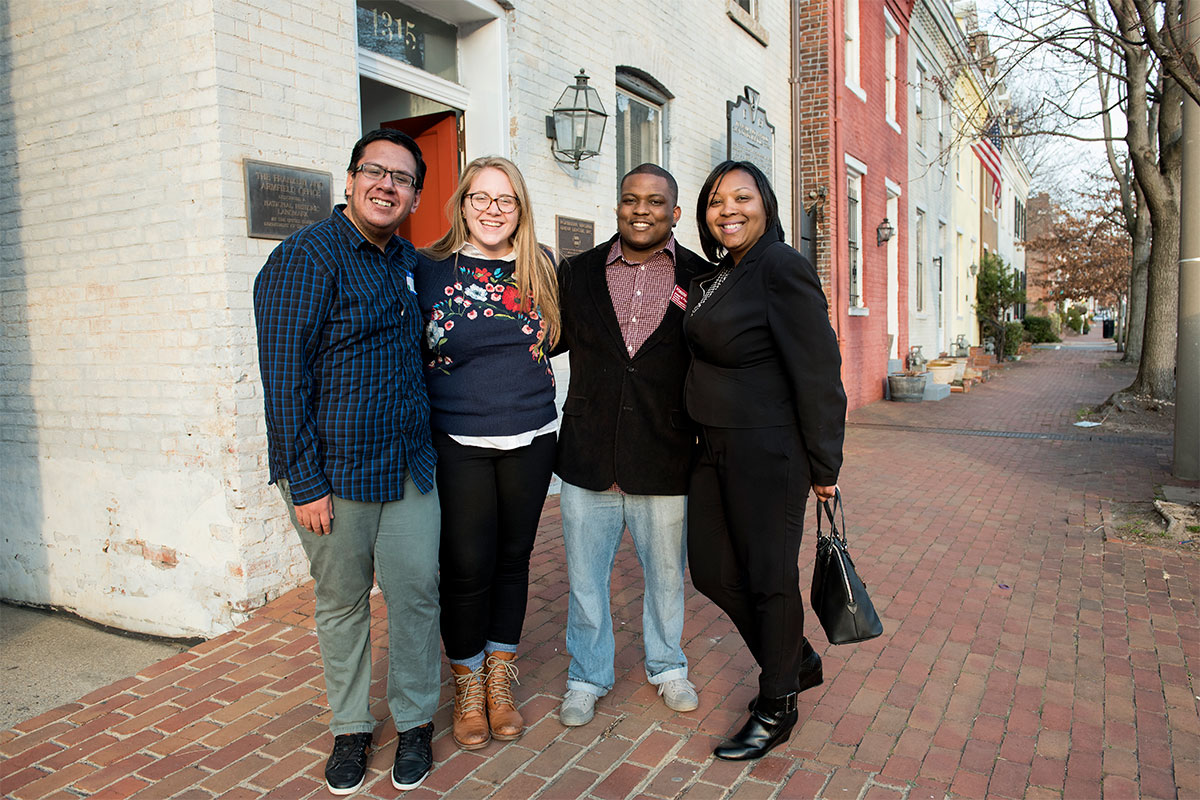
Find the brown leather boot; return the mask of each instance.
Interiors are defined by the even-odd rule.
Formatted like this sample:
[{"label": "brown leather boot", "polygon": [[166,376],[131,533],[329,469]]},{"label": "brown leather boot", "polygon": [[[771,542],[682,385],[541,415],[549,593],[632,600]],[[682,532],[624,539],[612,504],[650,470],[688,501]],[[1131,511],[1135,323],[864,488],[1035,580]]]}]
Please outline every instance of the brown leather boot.
[{"label": "brown leather boot", "polygon": [[501,741],[515,740],[523,734],[524,726],[522,717],[516,708],[510,684],[517,682],[518,671],[514,663],[516,653],[497,651],[488,655],[485,665],[487,670],[485,682],[486,686],[487,713],[492,737]]},{"label": "brown leather boot", "polygon": [[451,664],[452,676],[455,682],[455,691],[453,711],[453,737],[458,747],[465,750],[475,750],[486,746],[490,740],[487,719],[485,713],[484,666],[473,671],[464,665]]}]

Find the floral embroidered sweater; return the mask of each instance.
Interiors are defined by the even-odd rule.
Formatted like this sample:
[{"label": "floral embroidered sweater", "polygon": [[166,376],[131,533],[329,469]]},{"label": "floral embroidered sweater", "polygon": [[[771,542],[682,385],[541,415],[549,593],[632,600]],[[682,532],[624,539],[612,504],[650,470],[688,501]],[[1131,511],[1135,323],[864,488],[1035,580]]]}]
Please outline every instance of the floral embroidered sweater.
[{"label": "floral embroidered sweater", "polygon": [[541,344],[545,326],[537,309],[521,313],[513,261],[481,259],[459,253],[439,262],[419,254],[415,277],[420,305],[425,317],[424,355],[433,429],[450,435],[473,436],[509,436],[536,430],[553,421],[556,415],[554,379],[549,359]]}]

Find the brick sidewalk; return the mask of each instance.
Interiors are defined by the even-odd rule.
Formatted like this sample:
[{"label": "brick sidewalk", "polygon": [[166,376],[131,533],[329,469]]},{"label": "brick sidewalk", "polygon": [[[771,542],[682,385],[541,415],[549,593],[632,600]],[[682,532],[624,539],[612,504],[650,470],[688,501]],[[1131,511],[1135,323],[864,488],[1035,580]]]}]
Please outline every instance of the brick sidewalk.
[{"label": "brick sidewalk", "polygon": [[[932,404],[876,404],[852,413],[841,485],[847,498],[850,543],[886,625],[885,637],[857,646],[828,646],[812,618],[806,627],[824,661],[826,682],[801,696],[801,721],[788,746],[753,764],[719,762],[710,757],[712,747],[740,721],[756,686],[756,669],[731,625],[702,596],[689,592],[685,647],[702,704],[691,714],[670,713],[643,678],[640,642],[640,570],[630,547],[621,549],[614,577],[618,683],[587,727],[564,729],[555,716],[568,662],[563,646],[567,593],[557,500],[548,501],[532,563],[531,603],[522,645],[520,698],[529,729],[522,740],[459,752],[449,737],[449,685],[436,717],[435,771],[409,798],[810,798],[1200,798],[1200,724],[1194,675],[1200,671],[1199,561],[1188,555],[1104,539],[1100,514],[1102,500],[1146,500],[1169,476],[1170,441],[1116,436],[1071,427],[1078,405],[1099,402],[1133,377],[1127,367],[1097,367],[1113,353],[1068,349],[1038,352],[972,392]],[[13,798],[324,797],[322,765],[331,744],[309,590],[304,586],[275,601],[238,629],[0,734],[2,791]],[[375,715],[381,720],[364,797],[395,798],[388,776],[395,740],[382,699],[385,648],[376,647]]]}]

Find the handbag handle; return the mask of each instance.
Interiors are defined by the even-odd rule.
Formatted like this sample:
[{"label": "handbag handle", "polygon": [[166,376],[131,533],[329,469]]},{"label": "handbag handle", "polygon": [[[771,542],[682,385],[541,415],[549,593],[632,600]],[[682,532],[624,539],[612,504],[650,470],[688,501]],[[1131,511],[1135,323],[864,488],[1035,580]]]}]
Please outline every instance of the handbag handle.
[{"label": "handbag handle", "polygon": [[[846,528],[844,514],[844,506],[839,489],[835,486],[835,494],[833,500],[819,500],[819,507],[817,511],[817,534],[819,538],[822,534],[822,509],[828,518],[832,536],[839,539],[842,543],[846,545]],[[834,511],[840,509],[842,525],[840,531],[835,522]]]}]

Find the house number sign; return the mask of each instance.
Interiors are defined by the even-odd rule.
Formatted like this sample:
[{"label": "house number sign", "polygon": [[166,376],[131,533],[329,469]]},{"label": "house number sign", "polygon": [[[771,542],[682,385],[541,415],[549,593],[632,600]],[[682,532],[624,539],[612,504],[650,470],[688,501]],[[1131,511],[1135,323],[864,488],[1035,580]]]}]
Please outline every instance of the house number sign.
[{"label": "house number sign", "polygon": [[358,43],[362,48],[389,57],[418,68],[425,69],[425,33],[414,18],[409,15],[410,10],[398,3],[390,2],[364,2],[360,1],[357,10]]}]

